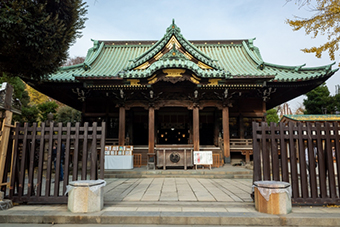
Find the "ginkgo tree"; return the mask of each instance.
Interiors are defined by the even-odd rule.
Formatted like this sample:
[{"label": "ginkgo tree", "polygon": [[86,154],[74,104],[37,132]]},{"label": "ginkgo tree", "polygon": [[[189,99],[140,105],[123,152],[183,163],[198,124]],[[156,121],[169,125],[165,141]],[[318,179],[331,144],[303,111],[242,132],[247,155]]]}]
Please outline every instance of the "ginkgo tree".
[{"label": "ginkgo tree", "polygon": [[335,53],[339,50],[340,32],[340,0],[318,0],[312,1],[308,0],[300,1],[302,0],[296,2],[299,3],[301,7],[308,5],[312,9],[313,15],[309,18],[305,18],[295,17],[295,19],[287,19],[286,22],[292,27],[294,31],[298,31],[304,29],[306,34],[311,35],[314,39],[320,35],[326,35],[328,40],[327,42],[317,47],[305,48],[301,50],[306,53],[314,53],[316,57],[320,58],[324,52],[328,52],[328,54],[331,60],[335,60]]}]

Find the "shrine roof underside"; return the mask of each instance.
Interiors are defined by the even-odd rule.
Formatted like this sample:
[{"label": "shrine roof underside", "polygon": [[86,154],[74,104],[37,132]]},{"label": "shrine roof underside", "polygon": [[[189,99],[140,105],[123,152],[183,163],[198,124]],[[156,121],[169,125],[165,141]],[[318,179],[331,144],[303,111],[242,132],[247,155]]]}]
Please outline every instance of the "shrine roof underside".
[{"label": "shrine roof underside", "polygon": [[84,63],[72,66],[64,67],[60,68],[58,72],[52,75],[46,80],[52,82],[78,82],[81,80],[95,80],[100,79],[121,80],[150,78],[156,74],[159,70],[170,69],[185,69],[190,71],[200,78],[219,79],[226,80],[254,78],[266,78],[271,82],[298,82],[316,79],[326,80],[339,69],[332,69],[332,64],[320,67],[315,67],[311,68],[304,65],[296,66],[283,66],[264,62],[261,56],[258,48],[253,45],[254,39],[234,40],[229,40],[189,41],[184,38],[174,21],[167,30],[163,38],[158,41],[103,41],[93,40],[94,46],[88,50]]}]

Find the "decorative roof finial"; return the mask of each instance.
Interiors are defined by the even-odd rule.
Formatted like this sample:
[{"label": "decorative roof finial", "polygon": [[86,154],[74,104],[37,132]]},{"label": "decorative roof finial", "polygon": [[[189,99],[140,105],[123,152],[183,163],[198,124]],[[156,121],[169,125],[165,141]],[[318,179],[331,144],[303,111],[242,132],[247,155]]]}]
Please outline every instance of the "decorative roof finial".
[{"label": "decorative roof finial", "polygon": [[172,19],[172,24],[168,27],[166,31],[172,33],[177,33],[175,32],[180,33],[180,29],[176,26],[175,21],[175,19]]}]

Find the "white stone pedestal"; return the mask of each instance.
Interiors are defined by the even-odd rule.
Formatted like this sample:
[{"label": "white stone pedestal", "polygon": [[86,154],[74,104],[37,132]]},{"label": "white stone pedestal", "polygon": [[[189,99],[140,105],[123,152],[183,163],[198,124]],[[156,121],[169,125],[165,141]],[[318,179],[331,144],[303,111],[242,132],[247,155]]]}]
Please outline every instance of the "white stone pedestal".
[{"label": "white stone pedestal", "polygon": [[101,210],[104,205],[103,195],[104,197],[103,188],[107,183],[103,180],[86,180],[84,181],[73,181],[69,183],[68,188],[68,208],[71,212],[76,213],[96,212]]}]

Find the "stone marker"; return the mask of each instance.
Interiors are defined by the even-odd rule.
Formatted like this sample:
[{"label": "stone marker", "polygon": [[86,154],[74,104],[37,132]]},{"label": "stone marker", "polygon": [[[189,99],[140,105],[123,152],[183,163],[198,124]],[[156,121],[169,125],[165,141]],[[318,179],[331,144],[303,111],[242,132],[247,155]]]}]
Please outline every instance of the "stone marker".
[{"label": "stone marker", "polygon": [[255,197],[255,209],[260,212],[264,213],[273,214],[287,214],[292,211],[291,194],[291,189],[290,184],[286,182],[272,181],[257,181],[253,183],[255,187],[254,193]]},{"label": "stone marker", "polygon": [[104,195],[103,188],[106,184],[105,180],[84,180],[82,181],[73,181],[69,183],[67,191],[68,193],[68,208],[71,212],[76,213],[96,212],[102,209],[104,205],[104,201],[103,199]]}]

